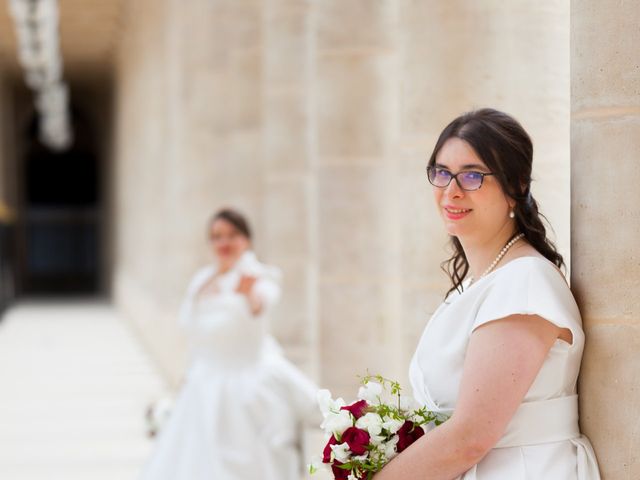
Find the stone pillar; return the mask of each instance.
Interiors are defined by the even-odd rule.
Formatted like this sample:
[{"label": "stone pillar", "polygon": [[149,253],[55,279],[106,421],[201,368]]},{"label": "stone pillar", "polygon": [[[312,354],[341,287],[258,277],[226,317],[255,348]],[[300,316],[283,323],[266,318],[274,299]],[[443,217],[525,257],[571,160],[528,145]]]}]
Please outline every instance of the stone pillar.
[{"label": "stone pillar", "polygon": [[354,395],[358,374],[381,372],[394,377],[403,369],[396,354],[400,350],[399,309],[401,291],[399,262],[400,240],[395,222],[398,183],[394,152],[397,136],[398,78],[397,33],[397,2],[391,0],[367,1],[326,0],[317,3],[314,108],[317,189],[315,204],[317,223],[319,345],[322,368],[321,382],[350,397]]},{"label": "stone pillar", "polygon": [[316,178],[314,174],[315,160],[313,149],[312,113],[313,61],[313,4],[304,0],[271,0],[264,2],[263,21],[263,82],[262,165],[264,202],[261,211],[265,236],[260,239],[266,258],[283,270],[283,298],[272,318],[271,330],[282,343],[289,357],[316,378],[318,374],[317,326],[317,255],[315,205]]},{"label": "stone pillar", "polygon": [[640,59],[638,47],[640,43],[640,10],[636,2],[617,3],[615,8],[594,0],[573,0],[571,22],[572,122],[571,126],[572,234],[572,285],[582,312],[587,342],[580,380],[581,426],[594,445],[604,480],[640,478],[640,431],[637,420],[640,414],[640,259],[638,236],[640,229],[640,205],[638,193],[640,182]]},{"label": "stone pillar", "polygon": [[145,342],[171,380],[177,382],[182,372],[182,347],[177,325],[178,308],[188,281],[195,270],[212,260],[206,238],[206,223],[214,210],[224,205],[236,206],[247,213],[255,228],[259,253],[264,228],[261,215],[263,174],[260,160],[262,109],[262,11],[258,0],[192,1],[187,9],[180,0],[137,0],[127,4],[119,48],[116,96],[116,141],[113,186],[116,233],[117,238],[114,259],[114,295],[117,304],[139,329]]},{"label": "stone pillar", "polygon": [[130,2],[124,12],[127,18],[121,33],[115,79],[114,132],[113,167],[111,173],[114,237],[113,295],[115,303],[121,311],[140,331],[145,344],[156,356],[162,369],[173,378],[178,378],[179,370],[174,364],[179,350],[176,345],[175,322],[173,298],[165,295],[165,284],[172,281],[177,273],[168,274],[174,253],[170,251],[166,233],[171,225],[167,210],[172,198],[167,193],[166,167],[168,146],[167,125],[167,103],[172,96],[167,87],[164,65],[167,60],[164,41],[166,29],[171,20],[168,14],[168,1],[151,3],[147,0]]}]

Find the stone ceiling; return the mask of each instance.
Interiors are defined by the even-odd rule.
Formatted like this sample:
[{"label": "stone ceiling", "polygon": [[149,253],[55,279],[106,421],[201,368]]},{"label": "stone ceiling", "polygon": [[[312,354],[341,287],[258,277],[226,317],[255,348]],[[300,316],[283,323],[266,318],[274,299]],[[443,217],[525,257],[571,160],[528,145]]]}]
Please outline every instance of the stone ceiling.
[{"label": "stone ceiling", "polygon": [[[64,66],[64,78],[70,81],[81,80],[86,77],[94,78],[109,75],[112,69],[118,36],[124,16],[123,11],[128,0],[59,0],[60,20],[60,40]],[[6,0],[0,0],[0,69],[11,74],[21,75],[17,60],[15,31]]]}]

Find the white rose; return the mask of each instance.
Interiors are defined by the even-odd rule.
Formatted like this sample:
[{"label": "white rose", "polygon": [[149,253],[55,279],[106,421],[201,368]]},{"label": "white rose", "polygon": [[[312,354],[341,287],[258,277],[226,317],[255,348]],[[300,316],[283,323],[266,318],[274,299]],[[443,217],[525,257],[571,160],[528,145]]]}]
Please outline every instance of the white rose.
[{"label": "white rose", "polygon": [[399,440],[399,439],[398,435],[394,435],[385,445],[384,443],[384,454],[387,459],[390,460],[396,456],[397,454],[397,444]]},{"label": "white rose", "polygon": [[358,393],[358,398],[366,401],[370,404],[380,404],[380,397],[383,391],[383,387],[379,382],[369,381],[368,383],[360,387]]},{"label": "white rose", "polygon": [[367,459],[369,455],[368,452],[366,452],[362,455],[356,456],[351,457],[351,460],[359,461],[363,461]]},{"label": "white rose", "polygon": [[381,434],[382,428],[382,419],[378,414],[370,412],[359,418],[356,422],[356,427],[367,431],[372,436],[376,436]]},{"label": "white rose", "polygon": [[384,422],[383,421],[382,427],[389,432],[394,434],[401,428],[404,423],[404,420],[399,420],[392,418],[390,418],[390,419]]},{"label": "white rose", "polygon": [[341,398],[338,398],[335,400],[332,399],[330,391],[326,389],[322,389],[317,392],[317,399],[318,405],[324,418],[326,418],[329,413],[337,413],[341,407],[346,405],[345,401]]},{"label": "white rose", "polygon": [[338,413],[329,412],[322,423],[321,427],[326,433],[330,433],[336,436],[336,437],[342,434],[345,430],[353,425],[353,418],[349,411],[343,410],[339,410]]},{"label": "white rose", "polygon": [[349,449],[347,442],[336,445],[331,445],[330,447],[334,455],[335,459],[341,462],[341,463],[345,463],[349,461],[351,453]]},{"label": "white rose", "polygon": [[375,446],[377,446],[381,444],[385,439],[385,436],[379,435],[370,435],[370,443]]}]

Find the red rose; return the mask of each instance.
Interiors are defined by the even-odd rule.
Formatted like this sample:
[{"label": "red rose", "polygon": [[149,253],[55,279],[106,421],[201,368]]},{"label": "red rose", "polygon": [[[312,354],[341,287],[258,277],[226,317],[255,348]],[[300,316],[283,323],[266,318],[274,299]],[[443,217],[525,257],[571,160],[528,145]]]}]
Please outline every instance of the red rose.
[{"label": "red rose", "polygon": [[356,455],[362,455],[367,451],[366,447],[369,445],[370,437],[369,433],[367,431],[360,429],[356,427],[350,427],[342,434],[342,441],[347,443],[350,451]]},{"label": "red rose", "polygon": [[331,459],[331,455],[332,451],[330,447],[338,443],[334,435],[333,437],[333,434],[327,443],[323,451],[323,463],[330,463]]},{"label": "red rose", "polygon": [[368,406],[367,402],[364,400],[360,400],[348,406],[341,407],[341,410],[347,410],[357,419],[364,415],[366,410]]},{"label": "red rose", "polygon": [[397,444],[397,450],[399,454],[401,452],[413,443],[419,438],[424,435],[424,431],[421,426],[416,426],[412,421],[406,420],[402,427],[398,431],[399,440]]},{"label": "red rose", "polygon": [[348,479],[350,473],[349,469],[347,469],[339,468],[340,465],[344,465],[342,463],[336,460],[331,466],[332,471],[334,475],[334,479],[337,480],[348,480]]}]

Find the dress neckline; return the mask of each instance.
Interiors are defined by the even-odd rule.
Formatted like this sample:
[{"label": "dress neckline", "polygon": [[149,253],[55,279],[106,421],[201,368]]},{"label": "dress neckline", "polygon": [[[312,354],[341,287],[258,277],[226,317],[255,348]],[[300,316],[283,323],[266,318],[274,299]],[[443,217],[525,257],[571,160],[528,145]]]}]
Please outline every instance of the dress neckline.
[{"label": "dress neckline", "polygon": [[520,260],[528,259],[532,259],[540,261],[546,264],[550,265],[566,280],[564,276],[560,270],[551,262],[547,259],[536,256],[530,255],[515,258],[509,261],[500,267],[495,269],[491,272],[470,285],[468,285],[469,281],[469,278],[465,278],[462,283],[463,288],[463,292],[455,291],[459,294],[454,298],[458,298],[470,290],[475,286],[481,283],[485,280],[492,277],[498,272],[506,268],[512,264],[516,263]]}]

